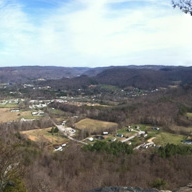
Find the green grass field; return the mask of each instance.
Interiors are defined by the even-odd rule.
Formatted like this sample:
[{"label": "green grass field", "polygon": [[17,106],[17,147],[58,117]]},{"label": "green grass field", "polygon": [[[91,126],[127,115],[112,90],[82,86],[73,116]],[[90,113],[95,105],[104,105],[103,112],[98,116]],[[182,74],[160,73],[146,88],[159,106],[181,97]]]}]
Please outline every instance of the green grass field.
[{"label": "green grass field", "polygon": [[165,145],[169,143],[172,144],[181,144],[181,141],[185,139],[185,136],[181,135],[173,134],[165,132],[160,132],[153,141],[155,144],[164,146]]},{"label": "green grass field", "polygon": [[192,113],[187,113],[186,116],[188,117],[192,117]]},{"label": "green grass field", "polygon": [[0,104],[0,108],[17,108],[18,106],[18,104],[13,104],[15,103],[11,104]]}]

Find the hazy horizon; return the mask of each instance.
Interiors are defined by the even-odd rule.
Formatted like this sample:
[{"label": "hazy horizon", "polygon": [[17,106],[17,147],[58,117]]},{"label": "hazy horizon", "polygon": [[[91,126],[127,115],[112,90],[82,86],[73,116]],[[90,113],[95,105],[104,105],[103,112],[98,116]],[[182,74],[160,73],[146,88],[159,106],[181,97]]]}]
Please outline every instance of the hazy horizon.
[{"label": "hazy horizon", "polygon": [[61,68],[59,67],[64,68],[90,68],[90,69],[108,67],[156,67],[154,66],[158,67],[162,66],[163,67],[184,67],[189,68],[187,67],[192,67],[192,65],[187,66],[185,65],[158,65],[151,64],[147,65],[149,64],[137,65],[132,64],[128,65],[116,65],[100,66],[94,66],[96,67],[92,66],[66,66],[62,65],[64,66],[50,65],[24,65],[10,66],[12,65],[8,66],[0,66],[0,68],[9,68],[30,67],[56,67]]},{"label": "hazy horizon", "polygon": [[192,38],[190,38],[192,31],[192,17],[183,13],[178,9],[173,9],[171,5],[171,0],[155,1],[157,0],[35,0],[31,1],[21,0],[0,0],[0,63],[0,67],[25,66],[45,66],[78,67],[97,67],[112,66],[145,65],[187,66],[192,66],[192,57],[191,53],[192,45]]}]

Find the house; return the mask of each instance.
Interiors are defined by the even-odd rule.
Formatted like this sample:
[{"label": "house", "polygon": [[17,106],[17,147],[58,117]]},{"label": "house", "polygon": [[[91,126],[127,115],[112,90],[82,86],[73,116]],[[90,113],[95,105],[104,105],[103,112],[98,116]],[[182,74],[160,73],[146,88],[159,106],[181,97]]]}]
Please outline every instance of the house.
[{"label": "house", "polygon": [[76,133],[76,130],[71,128],[71,133]]},{"label": "house", "polygon": [[95,138],[92,137],[88,138],[88,140],[92,142],[94,139]]},{"label": "house", "polygon": [[17,109],[13,109],[13,110],[10,111],[12,112],[19,112],[21,110]]},{"label": "house", "polygon": [[159,131],[161,129],[157,127],[154,127],[151,129]]},{"label": "house", "polygon": [[110,133],[106,132],[103,132],[103,135],[108,135]]},{"label": "house", "polygon": [[63,121],[62,124],[62,126],[65,126],[66,122],[67,121]]},{"label": "house", "polygon": [[32,114],[33,116],[37,116],[38,114],[38,112],[32,112]]},{"label": "house", "polygon": [[35,120],[36,119],[29,119],[21,118],[20,121],[23,122],[31,122]]},{"label": "house", "polygon": [[125,135],[121,134],[117,134],[117,137],[121,137],[121,138]]},{"label": "house", "polygon": [[57,147],[53,150],[56,151],[63,151],[63,150],[62,146],[58,146],[60,147]]},{"label": "house", "polygon": [[95,136],[95,139],[102,140],[105,138],[102,136]]},{"label": "house", "polygon": [[114,142],[118,139],[114,138],[109,141]]},{"label": "house", "polygon": [[145,131],[139,131],[138,134],[141,135],[145,135]]},{"label": "house", "polygon": [[183,144],[192,144],[192,140],[186,140],[181,142],[185,143]]},{"label": "house", "polygon": [[36,116],[43,116],[44,114],[44,112],[42,111],[36,111],[31,113],[33,114],[31,115]]},{"label": "house", "polygon": [[37,115],[42,116],[44,115],[44,112],[43,111],[39,111],[39,114]]},{"label": "house", "polygon": [[146,134],[145,133],[144,138],[148,136],[148,134]]}]

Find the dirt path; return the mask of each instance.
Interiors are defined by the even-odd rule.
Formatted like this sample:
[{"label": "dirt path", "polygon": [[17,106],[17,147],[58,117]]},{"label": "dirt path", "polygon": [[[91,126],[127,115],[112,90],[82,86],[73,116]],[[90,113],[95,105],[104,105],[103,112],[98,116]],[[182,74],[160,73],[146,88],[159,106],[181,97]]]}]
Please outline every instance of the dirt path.
[{"label": "dirt path", "polygon": [[157,137],[153,137],[147,140],[148,143],[153,143],[153,140]]}]

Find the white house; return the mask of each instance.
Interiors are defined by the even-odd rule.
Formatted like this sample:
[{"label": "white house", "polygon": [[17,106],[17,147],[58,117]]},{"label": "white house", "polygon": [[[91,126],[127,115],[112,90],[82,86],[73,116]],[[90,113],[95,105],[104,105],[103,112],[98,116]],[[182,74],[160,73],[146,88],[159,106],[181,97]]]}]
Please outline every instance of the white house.
[{"label": "white house", "polygon": [[95,138],[92,137],[88,138],[88,140],[92,142],[94,139]]},{"label": "white house", "polygon": [[60,146],[56,148],[55,147],[54,151],[63,151],[63,150],[62,146]]}]

